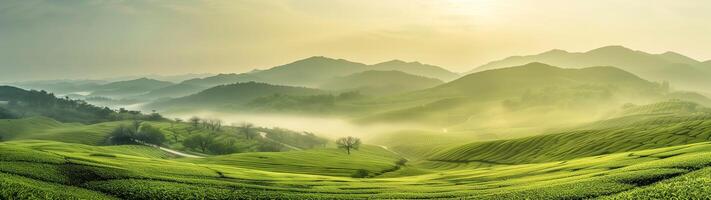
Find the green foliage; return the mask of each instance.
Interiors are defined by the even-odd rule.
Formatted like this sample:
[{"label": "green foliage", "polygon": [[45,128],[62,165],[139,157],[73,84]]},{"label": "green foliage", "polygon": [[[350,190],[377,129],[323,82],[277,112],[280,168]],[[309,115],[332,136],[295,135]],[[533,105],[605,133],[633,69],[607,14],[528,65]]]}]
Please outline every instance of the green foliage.
[{"label": "green foliage", "polygon": [[124,125],[120,125],[120,126],[116,128],[109,134],[108,139],[108,143],[111,144],[116,145],[131,144],[135,144],[135,141],[133,141],[135,138],[135,133],[134,129],[130,128],[129,127]]},{"label": "green foliage", "polygon": [[161,131],[161,130],[148,124],[145,124],[141,126],[139,131],[135,134],[135,139],[146,143],[159,145],[165,142],[166,140],[165,136]]},{"label": "green foliage", "polygon": [[204,134],[197,134],[189,137],[184,140],[183,143],[184,146],[192,149],[196,149],[204,153],[207,153],[208,147],[215,143],[215,138],[212,136]]},{"label": "green foliage", "polygon": [[351,177],[356,178],[363,178],[368,177],[369,173],[367,170],[363,169],[359,169],[355,171],[351,176]]}]

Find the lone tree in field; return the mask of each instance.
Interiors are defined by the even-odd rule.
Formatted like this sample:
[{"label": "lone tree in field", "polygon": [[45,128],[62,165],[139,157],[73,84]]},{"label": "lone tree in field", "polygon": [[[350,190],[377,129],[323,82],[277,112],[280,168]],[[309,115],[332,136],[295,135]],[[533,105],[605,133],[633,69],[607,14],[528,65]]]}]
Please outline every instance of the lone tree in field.
[{"label": "lone tree in field", "polygon": [[352,149],[354,150],[358,150],[361,143],[360,139],[353,137],[349,136],[347,137],[339,138],[336,142],[338,146],[338,148],[343,149],[345,149],[350,156],[350,154]]}]

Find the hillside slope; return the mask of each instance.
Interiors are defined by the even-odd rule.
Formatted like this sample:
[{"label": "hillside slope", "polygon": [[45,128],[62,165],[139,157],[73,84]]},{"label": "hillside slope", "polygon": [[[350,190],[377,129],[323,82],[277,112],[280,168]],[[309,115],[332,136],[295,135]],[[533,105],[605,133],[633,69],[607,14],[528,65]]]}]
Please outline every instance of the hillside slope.
[{"label": "hillside slope", "polygon": [[292,95],[312,95],[326,93],[320,90],[310,88],[272,85],[264,83],[247,82],[245,83],[239,83],[217,86],[200,92],[195,94],[179,98],[156,102],[145,106],[146,109],[166,110],[175,109],[206,109],[229,108],[235,108],[241,106],[245,103],[256,98],[277,94]]},{"label": "hillside slope", "polygon": [[443,127],[458,126],[465,129],[486,126],[505,127],[512,128],[522,126],[537,126],[551,124],[577,123],[595,120],[601,115],[626,103],[648,103],[666,99],[666,90],[658,84],[647,81],[625,71],[611,67],[595,67],[580,69],[563,69],[540,63],[532,63],[523,66],[478,72],[435,87],[410,93],[377,99],[371,103],[381,105],[385,104],[392,105],[391,109],[362,118],[360,122],[412,122]]},{"label": "hillside slope", "polygon": [[429,157],[428,160],[451,162],[475,162],[501,164],[518,164],[556,161],[621,152],[640,150],[711,141],[711,110],[692,103],[674,101],[642,106],[637,106],[629,108],[624,111],[626,115],[616,118],[599,122],[562,132],[509,140],[502,140],[483,142],[476,142],[442,151]]},{"label": "hillside slope", "polygon": [[337,91],[356,91],[366,95],[392,95],[417,90],[433,87],[443,83],[443,82],[437,79],[423,77],[409,74],[399,71],[378,71],[370,70],[332,79],[321,86],[322,89]]}]

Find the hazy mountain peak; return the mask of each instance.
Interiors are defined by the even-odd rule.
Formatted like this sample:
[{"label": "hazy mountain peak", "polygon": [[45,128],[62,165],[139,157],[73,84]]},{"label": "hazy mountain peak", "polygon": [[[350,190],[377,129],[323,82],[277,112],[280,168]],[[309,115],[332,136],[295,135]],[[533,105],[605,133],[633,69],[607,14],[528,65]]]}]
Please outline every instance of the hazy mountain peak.
[{"label": "hazy mountain peak", "polygon": [[547,51],[540,54],[538,55],[556,55],[569,53],[569,52],[564,50],[558,49],[553,49],[548,51]]},{"label": "hazy mountain peak", "polygon": [[666,52],[658,55],[660,56],[664,59],[670,62],[676,63],[691,64],[697,64],[700,62],[694,59],[678,53],[677,52],[669,51],[668,51]]},{"label": "hazy mountain peak", "polygon": [[609,45],[611,46],[607,46],[591,50],[585,53],[626,53],[635,52],[635,51],[626,47],[619,45]]}]

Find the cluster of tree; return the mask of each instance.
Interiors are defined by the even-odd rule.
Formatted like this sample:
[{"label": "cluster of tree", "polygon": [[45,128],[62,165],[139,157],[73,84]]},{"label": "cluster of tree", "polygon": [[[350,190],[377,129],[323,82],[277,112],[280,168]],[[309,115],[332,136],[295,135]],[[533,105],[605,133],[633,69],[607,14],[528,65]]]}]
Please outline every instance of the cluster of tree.
[{"label": "cluster of tree", "polygon": [[310,149],[318,147],[324,147],[328,142],[328,140],[324,138],[321,138],[312,133],[308,132],[300,132],[292,131],[287,129],[279,128],[270,128],[272,129],[264,128],[258,128],[259,131],[265,132],[267,137],[276,141],[287,144],[304,149]]},{"label": "cluster of tree", "polygon": [[[203,153],[218,154],[227,154],[240,152],[243,150],[238,147],[236,138],[218,134],[224,132],[223,130],[222,121],[218,119],[202,119],[196,116],[189,118],[188,121],[189,126],[185,129],[189,136],[181,142],[184,147],[199,151]],[[242,126],[237,127],[234,136],[243,135],[246,140],[253,140],[256,136],[258,132],[254,129],[253,125],[244,123]],[[175,131],[173,136],[176,143],[178,142],[177,133]],[[181,123],[183,119],[175,119],[174,123]],[[193,133],[201,130],[206,132],[194,134]]]},{"label": "cluster of tree", "polygon": [[0,86],[0,101],[8,102],[2,106],[6,112],[14,116],[22,117],[38,115],[53,118],[59,121],[66,122],[96,123],[101,122],[131,119],[158,120],[163,119],[157,112],[150,115],[144,115],[137,111],[127,111],[123,109],[116,111],[106,107],[100,107],[92,105],[82,100],[75,100],[67,97],[61,98],[56,97],[53,93],[49,93],[45,91],[40,91],[32,90],[28,91],[13,87],[7,86]]},{"label": "cluster of tree", "polygon": [[237,153],[241,151],[236,145],[236,140],[232,138],[219,139],[216,136],[207,134],[196,134],[188,137],[184,140],[182,144],[186,147],[192,149],[197,150],[203,153],[218,154],[220,155],[225,154]]},{"label": "cluster of tree", "polygon": [[144,124],[138,120],[134,120],[130,126],[125,125],[121,125],[113,130],[109,135],[108,140],[109,143],[115,145],[132,144],[141,143],[145,143],[157,145],[161,145],[166,139],[164,135],[159,128],[154,127],[149,124]]}]

